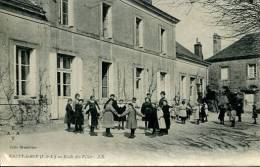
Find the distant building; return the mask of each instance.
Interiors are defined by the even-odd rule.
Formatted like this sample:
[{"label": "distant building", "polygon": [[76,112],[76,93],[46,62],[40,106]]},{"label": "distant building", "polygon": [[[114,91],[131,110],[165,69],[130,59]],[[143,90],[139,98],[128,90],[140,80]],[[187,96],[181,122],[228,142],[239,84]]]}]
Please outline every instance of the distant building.
[{"label": "distant building", "polygon": [[193,53],[189,50],[180,44],[181,43],[176,42],[176,58],[177,56],[176,62],[175,75],[177,76],[176,81],[176,94],[182,98],[184,98],[193,102],[197,101],[198,95],[198,91],[202,92],[202,96],[205,95],[206,87],[208,83],[208,69],[209,63],[203,60],[202,45],[197,39],[195,46],[194,44],[194,53]]},{"label": "distant building", "polygon": [[[259,74],[260,66],[260,36],[259,32],[254,34],[250,34],[243,37],[239,40],[221,51],[220,51],[213,56],[206,60],[211,63],[209,70],[209,85],[213,88],[217,90],[224,86],[228,86],[233,91],[241,91],[245,93],[246,100],[245,102],[248,107],[250,107],[253,101],[260,101],[259,95],[259,91],[255,97],[253,94],[254,91],[260,88],[260,72]],[[215,43],[215,37],[214,40],[214,45],[219,45]]]}]

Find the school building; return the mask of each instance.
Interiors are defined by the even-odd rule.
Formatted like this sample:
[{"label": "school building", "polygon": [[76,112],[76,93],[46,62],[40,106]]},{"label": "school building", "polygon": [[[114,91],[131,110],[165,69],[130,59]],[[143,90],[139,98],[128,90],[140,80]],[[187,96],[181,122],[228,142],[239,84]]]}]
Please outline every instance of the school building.
[{"label": "school building", "polygon": [[[94,94],[101,104],[106,101],[111,93],[116,94],[118,99],[129,100],[133,97],[137,97],[141,103],[147,92],[152,93],[152,101],[158,101],[160,92],[165,91],[169,100],[178,94],[185,97],[196,96],[193,92],[195,85],[199,85],[201,90],[205,90],[207,83],[208,64],[204,62],[200,54],[202,47],[194,51],[199,53],[194,54],[178,44],[175,38],[175,31],[178,19],[153,6],[151,0],[0,0],[0,62],[2,71],[7,71],[8,75],[3,80],[2,89],[13,90],[10,98],[23,99],[29,98],[38,99],[40,95],[47,97],[52,120],[63,118],[65,105],[68,98],[73,98],[76,93],[80,93],[82,98],[87,99]],[[6,103],[6,91],[0,91],[1,103]],[[176,49],[181,48],[179,54]]]}]

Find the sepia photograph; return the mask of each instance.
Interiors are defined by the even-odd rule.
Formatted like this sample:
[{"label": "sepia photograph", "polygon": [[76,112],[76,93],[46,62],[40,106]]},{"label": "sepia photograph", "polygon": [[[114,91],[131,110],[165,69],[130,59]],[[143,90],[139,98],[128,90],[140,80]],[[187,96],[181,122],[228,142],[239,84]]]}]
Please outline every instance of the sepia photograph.
[{"label": "sepia photograph", "polygon": [[260,91],[260,0],[0,0],[0,166],[260,166]]}]

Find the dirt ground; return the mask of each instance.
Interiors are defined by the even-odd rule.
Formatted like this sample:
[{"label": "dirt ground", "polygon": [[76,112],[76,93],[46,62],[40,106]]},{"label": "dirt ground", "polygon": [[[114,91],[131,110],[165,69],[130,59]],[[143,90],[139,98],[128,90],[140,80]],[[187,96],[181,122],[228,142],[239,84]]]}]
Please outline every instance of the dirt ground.
[{"label": "dirt ground", "polygon": [[260,165],[260,119],[259,124],[253,125],[250,114],[244,114],[242,122],[238,122],[235,128],[230,128],[230,122],[227,120],[224,125],[220,125],[217,119],[217,115],[212,113],[209,118],[209,122],[197,125],[188,121],[185,125],[173,121],[168,135],[160,137],[150,137],[150,131],[143,130],[143,122],[138,121],[140,128],[137,130],[135,139],[128,139],[129,130],[122,130],[112,129],[113,138],[108,138],[103,135],[104,129],[97,130],[98,136],[92,138],[89,134],[89,128],[86,127],[84,134],[77,134],[65,131],[65,125],[60,121],[35,127],[27,125],[22,129],[19,129],[19,135],[14,131],[9,135],[2,134],[0,139],[1,165],[11,164],[12,165],[241,165]]}]

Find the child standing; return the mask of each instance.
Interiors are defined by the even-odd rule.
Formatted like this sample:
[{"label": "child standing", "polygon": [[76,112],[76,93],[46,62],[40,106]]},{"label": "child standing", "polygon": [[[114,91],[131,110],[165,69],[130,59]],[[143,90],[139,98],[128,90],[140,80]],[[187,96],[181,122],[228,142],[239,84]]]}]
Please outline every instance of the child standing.
[{"label": "child standing", "polygon": [[139,116],[144,117],[144,115],[135,109],[133,104],[131,103],[129,103],[126,110],[123,114],[119,115],[120,117],[128,115],[127,118],[127,124],[126,124],[128,129],[131,129],[131,133],[129,137],[130,139],[131,137],[131,139],[135,137],[135,131],[137,127],[137,115],[141,115]]},{"label": "child standing", "polygon": [[146,122],[145,123],[145,128],[147,131],[148,126],[148,122],[150,118],[149,119],[152,108],[152,105],[150,100],[147,96],[145,99],[145,102],[142,104],[141,111],[142,114],[146,116],[142,118],[142,121]]},{"label": "child standing", "polygon": [[256,118],[258,118],[258,114],[256,109],[256,105],[255,104],[251,107],[254,107],[252,108],[253,110],[252,117],[254,120],[254,124],[257,124]]},{"label": "child standing", "polygon": [[182,124],[186,124],[185,123],[187,116],[187,105],[185,99],[183,99],[179,108],[180,111],[179,116],[181,119]]},{"label": "child standing", "polygon": [[90,121],[91,119],[90,124],[90,135],[93,136],[97,136],[97,133],[94,132],[94,129],[97,128],[98,124],[98,117],[100,108],[96,100],[95,101],[95,96],[90,96],[90,99],[85,106],[85,110],[89,107],[87,111],[86,112],[86,114],[90,115],[89,116]]},{"label": "child standing", "polygon": [[196,125],[197,124],[198,125],[199,124],[200,116],[201,106],[199,102],[196,102],[192,108],[193,112],[193,119]]},{"label": "child standing", "polygon": [[224,125],[224,121],[226,109],[224,104],[221,104],[219,107],[220,112],[219,113],[218,119],[220,120],[220,124]]},{"label": "child standing", "polygon": [[152,135],[156,135],[156,129],[157,129],[159,128],[157,116],[157,112],[156,103],[152,103],[152,107],[150,115],[148,124],[148,128],[149,128],[153,129],[152,134]]},{"label": "child standing", "polygon": [[83,129],[82,126],[84,123],[84,117],[82,111],[83,113],[83,101],[85,100],[81,99],[80,99],[76,105],[75,103],[75,131],[73,132],[78,132],[83,133]]},{"label": "child standing", "polygon": [[163,112],[162,108],[159,106],[157,109],[157,118],[160,131],[159,136],[163,136],[166,129],[166,125]]},{"label": "child standing", "polygon": [[[119,99],[118,108],[118,114],[123,114],[125,112],[126,108],[125,103],[124,105],[122,98],[120,101]],[[118,120],[118,128],[120,131],[120,129],[124,130],[124,123],[126,120],[126,116],[121,116],[123,117],[119,117]],[[121,129],[121,125],[122,123],[122,127]]]},{"label": "child standing", "polygon": [[230,107],[230,115],[231,127],[235,127],[236,114],[236,110],[234,108]]},{"label": "child standing", "polygon": [[67,102],[66,109],[66,111],[64,123],[68,124],[67,125],[67,131],[70,131],[71,127],[71,123],[74,123],[73,118],[74,118],[73,114],[74,116],[74,112],[72,108],[72,100],[70,97]]},{"label": "child standing", "polygon": [[206,103],[205,100],[202,100],[201,109],[201,120],[203,124],[207,119],[207,110],[206,112],[207,108],[208,108]]},{"label": "child standing", "polygon": [[168,130],[169,130],[171,125],[170,118],[170,108],[171,108],[173,107],[169,106],[167,100],[163,100],[163,104],[162,108],[163,114],[165,120],[166,128],[164,131],[164,135],[168,135]]}]

